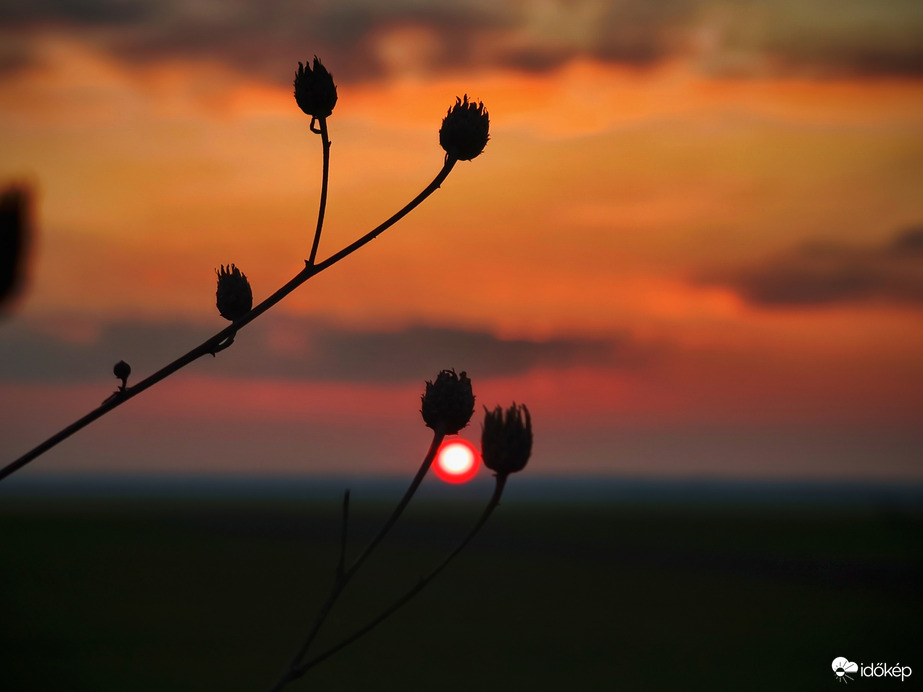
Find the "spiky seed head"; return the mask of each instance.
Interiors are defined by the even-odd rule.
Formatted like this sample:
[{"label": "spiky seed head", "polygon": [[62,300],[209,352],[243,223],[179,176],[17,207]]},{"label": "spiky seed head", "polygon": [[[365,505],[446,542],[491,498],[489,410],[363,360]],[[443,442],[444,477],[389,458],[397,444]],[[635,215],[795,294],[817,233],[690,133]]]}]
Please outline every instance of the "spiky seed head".
[{"label": "spiky seed head", "polygon": [[252,309],[252,291],[247,277],[233,264],[226,266],[222,265],[216,272],[218,277],[216,295],[217,308],[222,317],[230,321],[238,320]]},{"label": "spiky seed head", "polygon": [[482,432],[482,458],[485,465],[499,476],[505,476],[522,470],[526,465],[531,453],[533,439],[530,413],[525,405],[518,406],[514,403],[505,412],[499,404],[493,411],[486,409]]},{"label": "spiky seed head", "polygon": [[315,55],[312,66],[300,62],[294,78],[294,96],[298,105],[304,113],[315,118],[325,118],[330,116],[338,98],[335,84],[331,75]]},{"label": "spiky seed head", "polygon": [[471,382],[466,373],[456,374],[454,370],[442,370],[434,381],[427,381],[422,399],[421,412],[426,426],[434,430],[439,430],[448,435],[456,434],[467,425],[474,411],[475,398],[473,394]]},{"label": "spiky seed head", "polygon": [[459,160],[471,160],[482,153],[489,139],[489,115],[483,103],[479,102],[469,101],[467,94],[462,98],[456,98],[456,104],[449,109],[442,123],[439,133],[440,144],[449,157]]}]

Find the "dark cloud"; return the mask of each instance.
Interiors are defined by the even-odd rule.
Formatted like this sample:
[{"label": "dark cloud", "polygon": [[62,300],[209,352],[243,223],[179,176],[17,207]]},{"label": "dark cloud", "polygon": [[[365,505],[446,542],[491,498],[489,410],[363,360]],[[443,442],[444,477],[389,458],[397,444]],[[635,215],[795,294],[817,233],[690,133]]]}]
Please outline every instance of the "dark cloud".
[{"label": "dark cloud", "polygon": [[[274,316],[241,333],[233,346],[199,367],[209,374],[237,377],[264,377],[297,380],[368,382],[422,381],[449,367],[467,371],[474,377],[513,375],[537,368],[563,368],[575,365],[628,365],[646,361],[652,354],[629,337],[604,339],[554,338],[545,340],[505,339],[483,331],[447,327],[415,326],[393,331],[367,331],[341,328],[317,321]],[[122,358],[131,364],[136,375],[147,375],[218,331],[180,323],[112,322],[78,339],[79,330],[13,320],[0,331],[0,381],[52,381],[109,378],[113,364]]]},{"label": "dark cloud", "polygon": [[80,324],[68,319],[61,322],[33,323],[15,318],[3,324],[0,330],[0,381],[40,381],[83,380],[111,376],[113,364],[124,359],[141,368],[137,372],[164,364],[211,336],[208,331],[187,325],[169,323],[154,325],[142,323],[115,323],[100,327],[90,324]]},{"label": "dark cloud", "polygon": [[[26,3],[15,0],[0,0],[0,22],[6,25],[20,25],[41,22],[56,22],[86,25],[107,25],[130,24],[152,19],[158,14],[157,4],[150,2],[136,2],[132,0],[30,0]],[[162,6],[166,10],[170,3],[166,1]]]},{"label": "dark cloud", "polygon": [[886,248],[889,255],[898,258],[919,258],[923,257],[923,226],[919,226],[908,230],[896,236]]},{"label": "dark cloud", "polygon": [[616,3],[593,0],[491,3],[474,0],[389,0],[320,0],[313,2],[293,0],[0,0],[0,25],[16,35],[54,25],[76,31],[105,27],[107,32],[87,32],[88,37],[124,60],[146,62],[165,58],[220,60],[243,72],[279,83],[289,81],[294,63],[318,53],[341,83],[380,78],[391,68],[379,49],[380,38],[392,30],[410,26],[425,31],[434,38],[421,69],[456,72],[486,65],[542,72],[579,56],[643,67],[677,55],[700,55],[705,68],[718,71],[758,65],[760,70],[808,71],[814,74],[923,74],[923,5],[916,0],[890,0],[886,4],[859,0],[778,0],[762,3],[730,3],[717,0],[622,0]]},{"label": "dark cloud", "polygon": [[882,3],[863,0],[774,0],[761,3],[742,3],[724,14],[717,12],[711,16],[719,16],[716,44],[718,56],[746,55],[764,71],[809,73],[818,76],[923,75],[923,5],[916,0],[891,0]]},{"label": "dark cloud", "polygon": [[385,75],[388,65],[375,46],[381,34],[400,27],[412,26],[429,31],[439,39],[426,67],[433,70],[467,66],[475,61],[472,53],[475,36],[512,25],[499,4],[495,7],[463,0],[423,3],[412,0],[394,0],[384,3],[367,0],[342,0],[338,2],[300,2],[293,0],[193,0],[165,2],[158,0],[84,0],[75,3],[49,0],[33,3],[0,0],[0,23],[18,33],[50,26],[65,27],[77,32],[103,26],[118,30],[94,35],[90,39],[125,61],[143,63],[165,59],[220,60],[242,72],[280,83],[290,81],[296,61],[319,55],[340,82],[375,79]]},{"label": "dark cloud", "polygon": [[10,74],[16,74],[37,64],[37,57],[30,43],[22,38],[5,40],[0,37],[0,77]]},{"label": "dark cloud", "polygon": [[923,226],[902,232],[887,243],[879,246],[860,247],[831,243],[810,243],[744,268],[707,272],[700,280],[705,283],[730,286],[750,303],[766,306],[816,306],[843,303],[875,301],[923,306]]}]

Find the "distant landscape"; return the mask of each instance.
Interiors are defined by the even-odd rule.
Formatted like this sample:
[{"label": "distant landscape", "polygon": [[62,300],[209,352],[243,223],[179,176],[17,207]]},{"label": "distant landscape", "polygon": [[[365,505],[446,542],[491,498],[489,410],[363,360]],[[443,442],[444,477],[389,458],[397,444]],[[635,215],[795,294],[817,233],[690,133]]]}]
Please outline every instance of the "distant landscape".
[{"label": "distant landscape", "polygon": [[[320,666],[292,689],[381,690],[561,690],[575,685],[628,690],[698,689],[815,690],[835,682],[829,663],[835,656],[917,665],[923,625],[923,491],[922,487],[794,484],[759,490],[755,484],[690,482],[685,493],[678,482],[624,481],[634,497],[610,480],[583,498],[572,478],[556,500],[543,492],[555,479],[523,480],[466,552],[413,603],[364,639]],[[339,480],[273,492],[268,484],[213,487],[187,484],[185,492],[136,483],[133,491],[123,480],[118,493],[86,485],[78,492],[47,484],[43,490],[9,484],[0,495],[0,657],[5,689],[13,691],[264,690],[282,669],[332,579],[337,546]],[[480,510],[482,487],[451,488],[431,483],[338,606],[320,646],[331,644],[391,600],[441,557],[452,537],[461,537]],[[376,530],[399,486],[397,481],[353,482],[353,551]]]}]

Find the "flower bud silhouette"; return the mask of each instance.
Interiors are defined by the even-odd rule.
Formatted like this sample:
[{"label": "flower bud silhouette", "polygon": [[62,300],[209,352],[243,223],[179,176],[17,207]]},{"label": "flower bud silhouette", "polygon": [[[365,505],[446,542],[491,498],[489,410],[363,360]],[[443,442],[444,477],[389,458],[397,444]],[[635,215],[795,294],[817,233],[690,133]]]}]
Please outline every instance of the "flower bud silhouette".
[{"label": "flower bud silhouette", "polygon": [[126,362],[121,360],[115,364],[113,368],[113,372],[114,376],[122,381],[121,389],[124,389],[127,385],[127,380],[131,372],[131,366]]},{"label": "flower bud silhouette", "polygon": [[216,296],[217,307],[221,316],[231,321],[239,319],[252,309],[252,291],[248,279],[233,263],[226,267],[222,264],[220,271],[215,270],[218,277]]},{"label": "flower bud silhouette", "polygon": [[469,101],[466,93],[463,99],[457,98],[454,106],[449,109],[442,123],[439,133],[440,144],[449,156],[458,160],[471,160],[482,153],[489,139],[489,115],[482,102]]},{"label": "flower bud silhouette", "polygon": [[514,403],[505,413],[499,405],[492,411],[486,409],[482,433],[482,459],[486,467],[494,471],[499,476],[504,476],[520,471],[525,467],[531,453],[533,439],[530,415],[526,405],[518,406]]},{"label": "flower bud silhouette", "polygon": [[464,371],[458,376],[454,370],[442,370],[434,382],[427,381],[422,401],[421,412],[426,426],[435,430],[440,430],[448,435],[456,434],[467,425],[474,411],[475,398],[472,392],[471,382]]},{"label": "flower bud silhouette", "polygon": [[294,94],[296,102],[304,113],[318,119],[329,117],[337,101],[337,91],[331,75],[315,55],[313,62],[313,68],[299,61],[294,80]]}]

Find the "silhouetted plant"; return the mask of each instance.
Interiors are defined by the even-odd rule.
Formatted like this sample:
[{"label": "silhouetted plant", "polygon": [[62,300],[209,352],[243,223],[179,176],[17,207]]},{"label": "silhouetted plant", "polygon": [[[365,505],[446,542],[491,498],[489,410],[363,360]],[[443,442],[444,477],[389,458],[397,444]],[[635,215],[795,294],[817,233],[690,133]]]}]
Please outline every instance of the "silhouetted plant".
[{"label": "silhouetted plant", "polygon": [[216,271],[218,278],[216,293],[216,305],[221,316],[232,322],[244,317],[252,308],[252,290],[247,277],[232,263],[229,267],[221,266],[220,270]]},{"label": "silhouetted plant", "polygon": [[449,155],[461,160],[471,160],[482,153],[489,139],[489,116],[482,103],[470,102],[466,93],[463,99],[457,98],[457,104],[449,109],[440,129],[439,136],[440,144]]},{"label": "silhouetted plant", "polygon": [[424,393],[421,398],[421,414],[427,427],[445,434],[456,434],[467,425],[474,411],[475,398],[472,391],[471,382],[464,371],[458,376],[453,369],[440,372],[435,381],[427,381]]},{"label": "silhouetted plant", "polygon": [[531,454],[532,441],[531,418],[526,405],[518,406],[514,403],[505,413],[499,405],[492,411],[485,408],[485,417],[482,438],[482,458],[486,467],[494,471],[501,477],[523,470]]},{"label": "silhouetted plant", "polygon": [[[315,55],[313,66],[300,63],[294,79],[294,95],[299,108],[311,118],[309,129],[322,138],[323,169],[318,217],[310,257],[295,277],[254,307],[252,289],[246,276],[235,264],[221,265],[217,273],[216,304],[219,314],[232,324],[182,356],[136,384],[129,386],[131,367],[122,359],[113,366],[113,374],[121,384],[100,406],[0,470],[0,479],[5,478],[72,434],[133,397],[206,354],[214,355],[232,345],[238,332],[309,279],[354,252],[402,218],[438,189],[459,160],[472,160],[482,153],[489,139],[489,117],[483,103],[470,101],[467,94],[448,109],[439,131],[439,142],[446,153],[442,169],[423,191],[383,223],[320,263],[315,260],[323,225],[327,195],[330,144],[326,121],[333,111],[339,97],[332,77]],[[349,491],[344,495],[339,556],[334,584],[285,671],[271,689],[277,691],[367,633],[418,594],[467,545],[497,507],[509,474],[523,469],[531,453],[532,439],[531,419],[527,408],[514,405],[504,414],[502,408],[486,410],[481,443],[485,464],[495,472],[495,489],[484,510],[464,539],[434,568],[385,609],[334,646],[311,657],[307,656],[318,634],[345,588],[402,515],[431,467],[446,436],[455,434],[467,426],[474,412],[475,398],[467,373],[444,369],[431,381],[427,381],[421,400],[421,414],[426,426],[434,431],[430,446],[405,493],[374,538],[348,567],[346,558],[349,515]],[[0,198],[1,241],[4,245],[3,283],[0,288],[6,290],[14,271],[7,271],[7,253],[14,268],[20,257],[19,231],[25,227],[25,195],[14,190]]]},{"label": "silhouetted plant", "polygon": [[129,364],[124,361],[118,361],[113,368],[113,373],[117,379],[121,380],[122,384],[119,386],[119,390],[124,390],[127,385],[127,380],[131,372],[131,368]]},{"label": "silhouetted plant", "polygon": [[[217,304],[220,314],[230,320],[232,324],[146,378],[129,387],[126,377],[117,376],[122,385],[98,407],[52,436],[0,470],[0,480],[4,479],[91,423],[191,363],[206,355],[215,355],[232,344],[238,332],[311,278],[348,256],[375,238],[409,213],[440,187],[459,160],[471,160],[482,153],[489,138],[489,116],[483,104],[458,98],[442,121],[439,136],[440,144],[446,152],[442,168],[431,182],[414,198],[389,218],[367,233],[321,262],[316,260],[325,214],[329,173],[330,143],[326,119],[331,116],[338,98],[333,78],[315,56],[313,67],[300,63],[294,79],[294,93],[297,104],[311,119],[309,130],[321,136],[323,163],[320,203],[312,248],[304,267],[289,281],[257,305],[252,307],[252,292],[244,274],[233,263],[218,270]],[[19,266],[20,229],[24,227],[26,205],[23,193],[14,190],[4,195],[0,203],[3,223],[2,242],[11,249],[2,256],[16,260],[10,263],[14,268]],[[17,277],[12,271],[5,271],[4,277]]]},{"label": "silhouetted plant", "polygon": [[504,416],[500,406],[493,411],[485,410],[481,444],[485,465],[496,472],[494,490],[484,510],[469,532],[441,562],[384,610],[338,643],[308,659],[308,653],[326,619],[348,583],[394,525],[411,500],[433,462],[446,435],[456,433],[467,425],[473,413],[474,399],[471,384],[465,373],[458,375],[452,370],[443,370],[434,381],[426,382],[421,411],[426,426],[433,429],[433,439],[421,465],[404,495],[380,530],[349,568],[345,568],[346,534],[348,520],[349,492],[344,496],[340,554],[334,584],[308,631],[306,638],[293,657],[284,673],[269,692],[276,692],[372,630],[423,590],[468,544],[482,527],[499,504],[508,476],[523,469],[531,453],[532,443],[531,419],[526,407],[513,404]]}]

